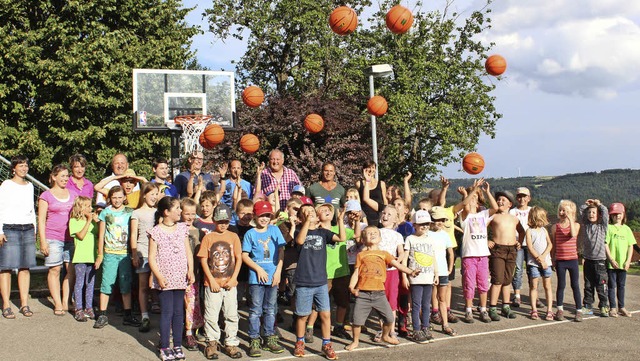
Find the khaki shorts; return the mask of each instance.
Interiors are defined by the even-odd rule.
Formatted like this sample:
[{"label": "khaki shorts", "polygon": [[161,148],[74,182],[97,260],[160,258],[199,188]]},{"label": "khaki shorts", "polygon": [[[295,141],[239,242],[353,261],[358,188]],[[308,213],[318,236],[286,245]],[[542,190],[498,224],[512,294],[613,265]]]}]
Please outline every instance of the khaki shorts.
[{"label": "khaki shorts", "polygon": [[489,266],[492,285],[510,285],[515,271],[517,250],[516,245],[501,245],[495,244],[493,248],[490,250],[491,254],[489,258]]},{"label": "khaki shorts", "polygon": [[394,320],[394,316],[384,291],[359,291],[359,295],[356,299],[353,315],[353,326],[360,326],[364,325],[372,310],[376,310],[385,324],[393,324]]}]

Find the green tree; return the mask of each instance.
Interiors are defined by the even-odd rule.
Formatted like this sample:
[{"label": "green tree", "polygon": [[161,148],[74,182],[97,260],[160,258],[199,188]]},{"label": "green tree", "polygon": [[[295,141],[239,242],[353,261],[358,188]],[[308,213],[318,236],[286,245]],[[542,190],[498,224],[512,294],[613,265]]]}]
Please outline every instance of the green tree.
[{"label": "green tree", "polygon": [[189,50],[191,39],[199,30],[186,24],[184,18],[190,9],[183,9],[180,0],[117,0],[89,1],[35,0],[0,0],[0,43],[5,55],[0,58],[0,152],[7,157],[23,153],[31,158],[32,170],[39,175],[46,174],[53,164],[66,161],[71,154],[78,152],[85,154],[90,162],[101,168],[88,168],[89,177],[100,178],[114,153],[121,151],[128,155],[134,168],[145,173],[150,172],[149,158],[160,155],[168,156],[169,136],[154,134],[134,134],[131,127],[132,91],[132,68],[182,68],[195,66],[194,54]]},{"label": "green tree", "polygon": [[[367,68],[374,64],[387,63],[394,65],[395,78],[379,82],[379,91],[390,103],[389,112],[378,120],[379,129],[384,136],[378,136],[381,178],[398,181],[409,169],[419,183],[436,173],[436,167],[458,160],[462,153],[473,149],[482,133],[494,136],[495,123],[500,117],[493,104],[494,99],[489,93],[495,87],[484,73],[483,61],[489,48],[478,40],[478,35],[489,26],[488,7],[473,12],[465,19],[447,11],[429,13],[414,9],[415,22],[411,31],[403,35],[392,34],[385,26],[384,14],[396,2],[387,0],[380,2],[380,10],[367,19],[359,18],[368,26],[359,26],[355,33],[345,36],[334,35],[329,28],[327,20],[331,11],[342,2],[326,0],[281,0],[273,1],[247,0],[239,7],[234,0],[219,0],[204,12],[209,18],[210,31],[220,38],[247,36],[248,49],[237,65],[240,85],[257,84],[273,96],[291,96],[301,98],[315,94],[324,98],[363,99],[358,105],[362,111],[362,126],[357,130],[366,144],[371,144],[365,108],[368,95],[368,79]],[[359,14],[372,3],[362,0],[348,3]],[[290,114],[289,123],[298,120],[304,114]],[[371,151],[360,155],[358,162],[371,158]],[[270,102],[262,111],[272,113]],[[300,154],[303,149],[293,148],[293,154]],[[301,164],[293,163],[292,168],[302,168]]]}]

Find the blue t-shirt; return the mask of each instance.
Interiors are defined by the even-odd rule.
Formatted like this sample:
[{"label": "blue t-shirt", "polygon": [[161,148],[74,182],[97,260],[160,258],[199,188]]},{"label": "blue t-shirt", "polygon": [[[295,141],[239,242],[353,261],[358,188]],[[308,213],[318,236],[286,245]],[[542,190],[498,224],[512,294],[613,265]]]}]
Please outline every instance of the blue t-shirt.
[{"label": "blue t-shirt", "polygon": [[[180,194],[179,196],[178,190],[175,185],[167,181],[162,182],[164,183],[159,183],[158,182],[160,191],[164,193],[167,197],[168,196],[179,198]],[[151,182],[153,183],[157,183],[155,179],[152,179]]]},{"label": "blue t-shirt", "polygon": [[308,230],[304,243],[299,248],[300,251],[296,271],[294,277],[294,282],[296,286],[309,287],[315,287],[324,285],[328,283],[328,278],[326,269],[327,261],[327,244],[332,243],[334,233],[329,230],[320,228],[313,230]]},{"label": "blue t-shirt", "polygon": [[265,232],[258,232],[254,227],[245,233],[242,243],[242,253],[248,253],[250,258],[267,272],[269,278],[267,283],[261,283],[258,281],[257,274],[253,269],[249,269],[249,284],[271,284],[273,276],[276,270],[279,261],[278,256],[278,251],[280,247],[284,247],[286,243],[278,227],[269,224]]},{"label": "blue t-shirt", "polygon": [[[221,202],[225,204],[231,208],[233,208],[233,193],[236,187],[236,183],[228,179],[225,183],[225,192],[221,198]],[[243,179],[240,180],[240,185],[242,189],[247,195],[247,199],[253,199],[252,188],[251,184],[247,181]]]}]

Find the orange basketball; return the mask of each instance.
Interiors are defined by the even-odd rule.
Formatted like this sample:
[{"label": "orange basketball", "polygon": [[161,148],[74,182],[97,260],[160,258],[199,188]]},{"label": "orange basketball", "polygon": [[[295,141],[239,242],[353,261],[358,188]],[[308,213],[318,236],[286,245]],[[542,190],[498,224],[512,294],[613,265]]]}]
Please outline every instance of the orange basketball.
[{"label": "orange basketball", "polygon": [[314,113],[307,115],[307,116],[304,121],[304,128],[311,133],[316,133],[320,132],[323,129],[324,125],[324,121],[323,119],[320,115]]},{"label": "orange basketball", "polygon": [[333,10],[329,18],[329,24],[332,31],[339,35],[346,35],[352,33],[356,29],[358,22],[357,15],[355,11],[349,7],[345,6],[341,6]]},{"label": "orange basketball", "polygon": [[410,10],[400,5],[395,5],[387,12],[386,17],[386,24],[390,31],[396,34],[402,34],[406,32],[411,28],[413,21],[413,16]]},{"label": "orange basketball", "polygon": [[240,142],[240,148],[245,152],[251,154],[255,153],[259,148],[260,147],[260,143],[258,137],[253,134],[246,134],[241,137]]},{"label": "orange basketball", "polygon": [[212,149],[223,141],[224,137],[224,130],[220,125],[216,124],[212,124],[207,126],[200,136],[199,139],[200,144],[206,149]]},{"label": "orange basketball", "polygon": [[477,153],[473,152],[466,155],[463,159],[463,170],[469,174],[475,175],[478,174],[483,170],[485,166],[485,162],[482,156]]},{"label": "orange basketball", "polygon": [[388,108],[387,102],[385,98],[381,96],[375,96],[370,98],[367,105],[368,112],[372,115],[379,117],[383,115],[387,112]]},{"label": "orange basketball", "polygon": [[263,103],[264,99],[264,93],[259,87],[255,86],[249,86],[243,90],[242,97],[243,102],[249,107],[254,108],[258,107]]},{"label": "orange basketball", "polygon": [[496,76],[503,74],[507,68],[507,64],[505,58],[498,54],[489,56],[485,63],[485,68],[487,72],[491,75]]}]

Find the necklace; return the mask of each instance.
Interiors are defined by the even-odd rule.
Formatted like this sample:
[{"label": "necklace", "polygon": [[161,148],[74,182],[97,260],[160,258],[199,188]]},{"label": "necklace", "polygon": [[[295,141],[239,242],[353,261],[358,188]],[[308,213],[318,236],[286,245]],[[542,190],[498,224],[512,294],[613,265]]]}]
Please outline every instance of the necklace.
[{"label": "necklace", "polygon": [[175,222],[171,224],[168,224],[164,222],[162,224],[166,227],[172,227],[176,225],[176,224]]}]

